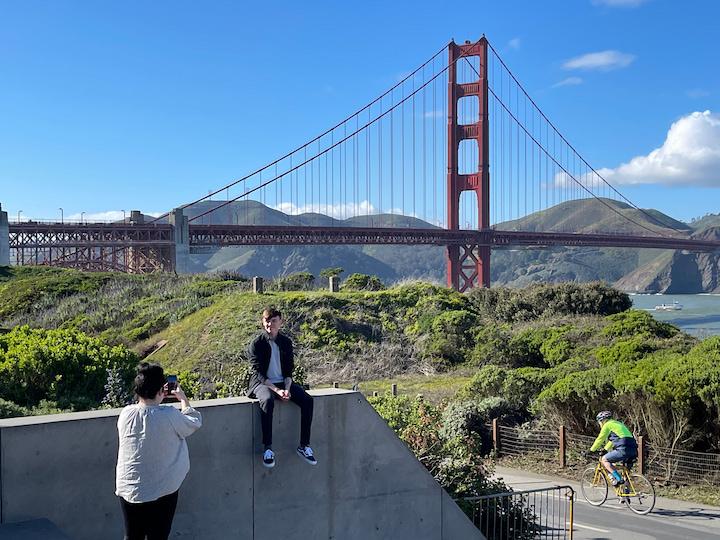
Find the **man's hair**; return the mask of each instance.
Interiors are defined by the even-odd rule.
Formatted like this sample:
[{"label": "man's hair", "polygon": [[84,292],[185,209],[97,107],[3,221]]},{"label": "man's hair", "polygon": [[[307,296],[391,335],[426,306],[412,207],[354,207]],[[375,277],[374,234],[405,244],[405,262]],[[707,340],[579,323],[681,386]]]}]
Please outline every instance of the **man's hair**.
[{"label": "man's hair", "polygon": [[137,374],[134,380],[134,393],[140,397],[147,399],[154,399],[159,391],[164,385],[166,381],[165,375],[162,367],[156,364],[152,364],[145,362],[141,362],[137,367]]},{"label": "man's hair", "polygon": [[282,318],[281,312],[276,308],[272,306],[269,306],[264,308],[262,312],[262,317],[265,319],[273,319],[271,318],[278,316],[276,317]]}]

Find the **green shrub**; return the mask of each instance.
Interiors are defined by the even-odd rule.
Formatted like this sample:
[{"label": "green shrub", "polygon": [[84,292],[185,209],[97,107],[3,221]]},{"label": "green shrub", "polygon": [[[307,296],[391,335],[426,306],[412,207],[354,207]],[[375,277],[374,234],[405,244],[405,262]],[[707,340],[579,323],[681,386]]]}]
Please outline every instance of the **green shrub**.
[{"label": "green shrub", "polygon": [[73,330],[33,330],[23,325],[0,337],[0,395],[22,406],[35,406],[42,400],[49,400],[59,403],[61,408],[90,408],[98,405],[103,397],[108,370],[117,369],[128,384],[131,379],[138,359],[134,354],[121,346],[110,347],[100,340]]},{"label": "green shrub", "polygon": [[313,275],[307,272],[298,272],[287,275],[287,276],[275,279],[271,284],[271,288],[281,291],[305,291],[313,289],[315,278]]},{"label": "green shrub", "polygon": [[342,291],[378,291],[386,289],[384,285],[377,276],[373,276],[359,273],[353,273],[346,279],[342,286]]},{"label": "green shrub", "polygon": [[612,338],[643,335],[661,338],[669,338],[674,336],[680,331],[670,324],[658,321],[652,315],[645,311],[635,310],[628,311],[607,317],[609,323],[603,330],[604,335]]}]

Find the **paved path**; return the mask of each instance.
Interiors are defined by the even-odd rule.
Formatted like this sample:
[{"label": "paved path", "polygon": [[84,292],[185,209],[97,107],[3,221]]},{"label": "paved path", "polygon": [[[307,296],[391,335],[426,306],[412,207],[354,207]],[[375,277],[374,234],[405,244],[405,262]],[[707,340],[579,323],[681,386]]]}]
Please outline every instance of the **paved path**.
[{"label": "paved path", "polygon": [[720,508],[699,504],[658,497],[654,510],[648,516],[638,516],[610,499],[600,507],[593,507],[586,502],[579,491],[579,483],[562,478],[547,476],[505,467],[497,467],[494,475],[501,478],[514,490],[532,489],[569,484],[577,492],[574,510],[574,540],[720,540]]}]

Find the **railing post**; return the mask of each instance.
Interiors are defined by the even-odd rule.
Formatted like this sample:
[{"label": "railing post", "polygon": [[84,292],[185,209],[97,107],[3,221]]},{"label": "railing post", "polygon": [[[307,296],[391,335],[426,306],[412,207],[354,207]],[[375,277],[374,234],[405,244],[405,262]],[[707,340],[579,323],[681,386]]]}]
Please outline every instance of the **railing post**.
[{"label": "railing post", "polygon": [[257,294],[263,294],[264,290],[263,285],[263,278],[259,277],[255,276],[257,277],[253,277],[253,292]]},{"label": "railing post", "polygon": [[643,436],[638,436],[637,440],[638,450],[638,467],[640,474],[645,474],[645,465],[646,457],[645,453],[646,453]]},{"label": "railing post", "polygon": [[566,468],[566,431],[564,425],[559,425],[559,464],[561,468]]},{"label": "railing post", "polygon": [[339,383],[337,382],[333,382],[332,385],[332,387],[336,389],[339,388]]},{"label": "railing post", "polygon": [[392,396],[397,396],[397,385],[396,383],[392,383],[391,388],[391,392]]},{"label": "railing post", "polygon": [[332,293],[337,293],[339,290],[339,276],[330,276],[329,279],[329,291]]},{"label": "railing post", "polygon": [[498,419],[494,418],[492,421],[492,436],[493,448],[497,456],[500,454],[501,448],[499,430]]}]

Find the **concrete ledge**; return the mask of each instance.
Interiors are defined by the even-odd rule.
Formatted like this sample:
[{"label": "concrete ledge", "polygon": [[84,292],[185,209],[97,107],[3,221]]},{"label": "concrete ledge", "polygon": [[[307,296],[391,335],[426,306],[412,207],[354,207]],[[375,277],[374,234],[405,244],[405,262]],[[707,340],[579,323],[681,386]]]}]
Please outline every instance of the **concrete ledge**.
[{"label": "concrete ledge", "polygon": [[[258,409],[255,400],[237,398],[194,402],[204,417],[203,428],[188,439],[192,468],[182,488],[171,537],[202,540],[237,539],[268,540],[278,538],[354,540],[376,539],[478,539],[483,537],[360,394],[338,388],[310,392],[315,398],[312,444],[320,463],[315,468],[303,462],[295,453],[299,435],[299,407],[279,402],[275,409],[274,438],[277,466],[266,470],[261,463],[261,440]],[[122,518],[119,501],[114,495],[114,477],[117,448],[116,420],[120,409],[0,420],[0,523],[10,523],[46,517],[77,540],[122,537]]]}]

